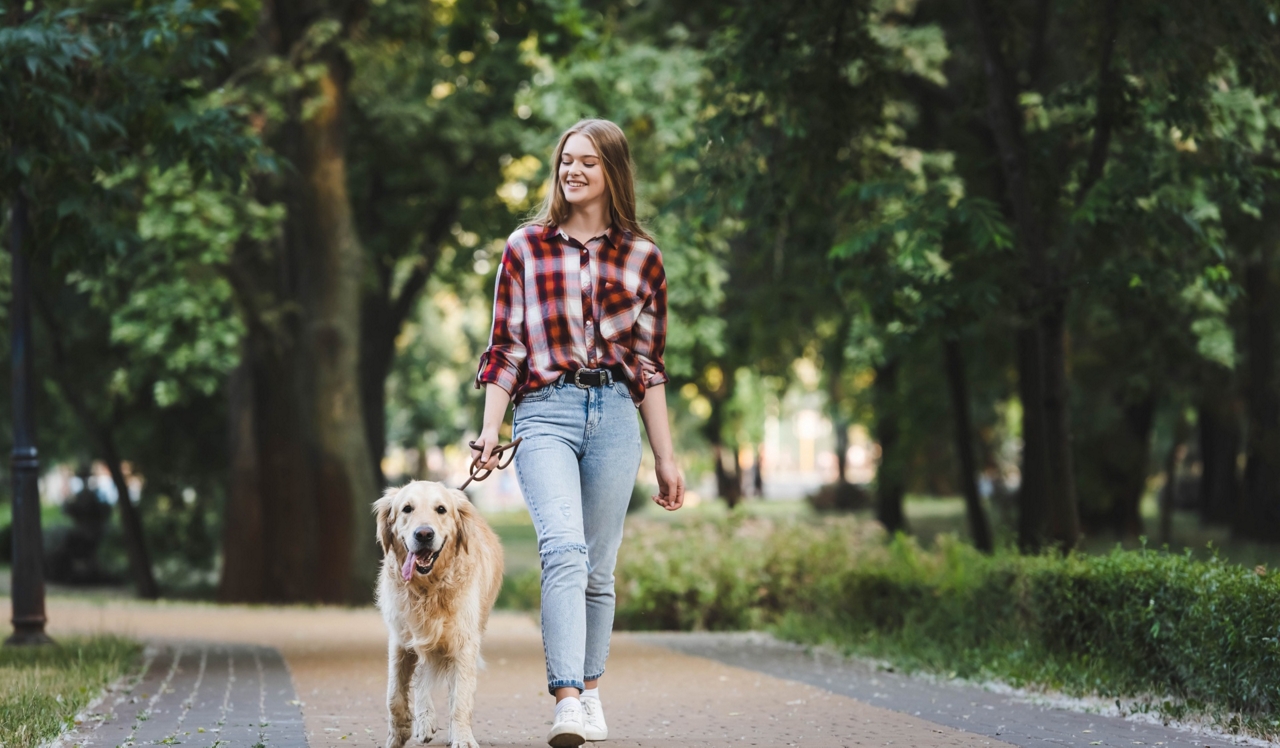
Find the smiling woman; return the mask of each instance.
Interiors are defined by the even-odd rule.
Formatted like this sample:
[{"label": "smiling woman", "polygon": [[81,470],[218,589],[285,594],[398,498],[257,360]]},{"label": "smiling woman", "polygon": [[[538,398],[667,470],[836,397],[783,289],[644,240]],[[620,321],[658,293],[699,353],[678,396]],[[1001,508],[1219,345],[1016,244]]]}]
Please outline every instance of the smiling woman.
[{"label": "smiling woman", "polygon": [[526,445],[515,457],[518,478],[536,531],[542,570],[542,628],[549,690],[556,698],[556,713],[546,741],[555,748],[567,748],[609,736],[597,685],[604,672],[614,614],[613,569],[642,454],[636,408],[644,420],[654,454],[660,506],[673,511],[683,504],[683,478],[673,456],[665,396],[666,277],[660,251],[636,220],[634,180],[627,138],[616,124],[602,120],[582,120],[561,135],[552,159],[555,169],[541,210],[509,238],[498,273],[490,345],[481,360],[475,384],[485,387],[484,425],[473,445],[481,465],[492,466],[500,428],[509,404],[515,402],[513,436]]}]

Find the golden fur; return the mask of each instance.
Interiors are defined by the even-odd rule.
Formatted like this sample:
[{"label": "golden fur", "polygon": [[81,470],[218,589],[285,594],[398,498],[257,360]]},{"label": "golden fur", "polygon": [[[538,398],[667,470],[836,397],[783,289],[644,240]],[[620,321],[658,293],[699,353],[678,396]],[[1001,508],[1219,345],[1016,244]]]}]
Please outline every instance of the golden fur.
[{"label": "golden fur", "polygon": [[[402,748],[409,739],[428,743],[439,727],[430,693],[433,684],[443,679],[448,684],[451,718],[449,741],[452,748],[478,748],[471,727],[482,636],[502,582],[503,560],[501,542],[462,492],[437,483],[416,481],[400,488],[388,490],[373,506],[377,516],[377,538],[385,555],[377,587],[377,602],[389,632],[388,694],[389,728],[386,748]],[[419,544],[414,532],[430,528],[435,535],[430,547],[440,553],[425,575],[416,554],[411,578],[406,582],[403,574],[412,548]],[[408,709],[411,685],[414,699],[412,712]]]}]

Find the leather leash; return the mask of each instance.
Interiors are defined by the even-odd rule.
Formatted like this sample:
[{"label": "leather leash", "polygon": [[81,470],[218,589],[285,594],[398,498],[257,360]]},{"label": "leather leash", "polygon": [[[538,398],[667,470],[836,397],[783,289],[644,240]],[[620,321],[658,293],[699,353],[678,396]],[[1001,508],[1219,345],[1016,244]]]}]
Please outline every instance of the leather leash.
[{"label": "leather leash", "polygon": [[[462,485],[459,490],[464,490],[470,483],[483,481],[489,477],[494,470],[504,469],[510,465],[513,460],[518,446],[522,440],[522,436],[506,445],[497,445],[492,451],[488,462],[482,465],[480,461],[483,454],[478,454],[472,461],[470,467],[470,476]],[[467,444],[474,450],[480,449],[474,441]],[[508,453],[505,460],[501,459],[504,453]]]}]

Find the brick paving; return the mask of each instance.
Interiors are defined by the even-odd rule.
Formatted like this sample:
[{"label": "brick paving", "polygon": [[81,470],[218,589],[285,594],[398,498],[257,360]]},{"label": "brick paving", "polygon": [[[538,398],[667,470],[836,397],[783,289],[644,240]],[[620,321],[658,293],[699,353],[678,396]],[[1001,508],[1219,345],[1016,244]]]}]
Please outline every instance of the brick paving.
[{"label": "brick paving", "polygon": [[140,673],[110,691],[87,715],[78,729],[59,740],[61,746],[83,746],[87,748],[114,748],[120,746],[179,745],[206,748],[230,748],[264,746],[275,748],[307,748],[302,716],[289,672],[282,657],[274,648],[254,645],[187,642],[148,647]]},{"label": "brick paving", "polygon": [[[1164,746],[1168,748],[1223,748],[1245,742],[1222,736],[1205,735],[1146,722],[1031,703],[1019,696],[994,692],[959,682],[941,682],[880,670],[866,662],[779,641],[765,634],[709,633],[680,634],[641,634],[641,641],[777,677],[812,685],[869,704],[918,717],[942,726],[993,737],[1018,746],[1041,748],[1049,746],[1110,746],[1114,748],[1141,746]],[[1248,741],[1253,745],[1271,745],[1260,741]]]},{"label": "brick paving", "polygon": [[[207,748],[273,748],[307,745],[311,748],[380,748],[386,739],[386,635],[379,614],[371,609],[249,607],[56,599],[49,602],[50,632],[56,636],[110,631],[161,644],[177,655],[175,676],[161,689],[176,660],[157,653],[140,682],[115,711],[116,720],[102,725],[117,732],[71,741],[107,748],[136,728],[135,741],[175,742]],[[614,638],[608,671],[600,686],[612,733],[606,745],[618,748],[662,748],[750,746],[918,746],[924,748],[999,748],[1010,745],[1000,739],[956,729],[866,703],[821,688],[686,654],[624,634]],[[554,704],[547,692],[538,625],[528,615],[495,613],[483,646],[487,666],[481,673],[473,728],[481,746],[542,747]],[[252,721],[252,689],[240,681],[242,651],[256,651],[263,663],[261,720],[267,723],[255,737]],[[228,703],[248,710],[227,711],[226,735],[209,739],[211,717],[221,709],[213,674],[220,673],[225,694],[232,664],[238,676]],[[297,696],[284,687],[285,665],[268,667],[271,649],[283,656]],[[215,646],[200,650],[190,641],[217,641],[231,652],[229,665]],[[288,705],[301,711],[301,730],[279,716]],[[137,712],[158,693],[151,720],[136,720]],[[446,703],[437,693],[437,709]],[[439,733],[432,745],[444,743]]]},{"label": "brick paving", "polygon": [[[601,690],[612,731],[607,745],[621,748],[704,746],[901,746],[975,748],[979,746],[1167,746],[1171,748],[1222,748],[1232,741],[1124,719],[1047,707],[972,686],[882,672],[865,663],[777,641],[761,634],[618,634]],[[107,717],[89,721],[62,742],[61,748],[180,744],[197,748],[381,748],[385,739],[385,630],[373,609],[249,607],[56,599],[49,601],[50,629],[55,636],[110,631],[152,642],[144,672],[108,696],[97,709]],[[496,613],[486,637],[474,729],[481,746],[542,746],[553,705],[545,689],[541,643],[536,623],[528,615]],[[437,709],[445,711],[444,693],[436,693]],[[443,731],[432,744],[444,744]]]}]

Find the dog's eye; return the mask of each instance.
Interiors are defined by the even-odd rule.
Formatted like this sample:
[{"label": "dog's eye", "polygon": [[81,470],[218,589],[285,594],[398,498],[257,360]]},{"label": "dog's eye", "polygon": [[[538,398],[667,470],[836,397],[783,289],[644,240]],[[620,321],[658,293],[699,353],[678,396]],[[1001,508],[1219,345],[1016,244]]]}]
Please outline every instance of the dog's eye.
[{"label": "dog's eye", "polygon": [[411,513],[413,509],[412,505],[405,505],[402,509],[402,513]]},{"label": "dog's eye", "polygon": [[435,511],[439,514],[445,514],[446,512],[447,511],[445,507],[441,506],[437,506]]}]

